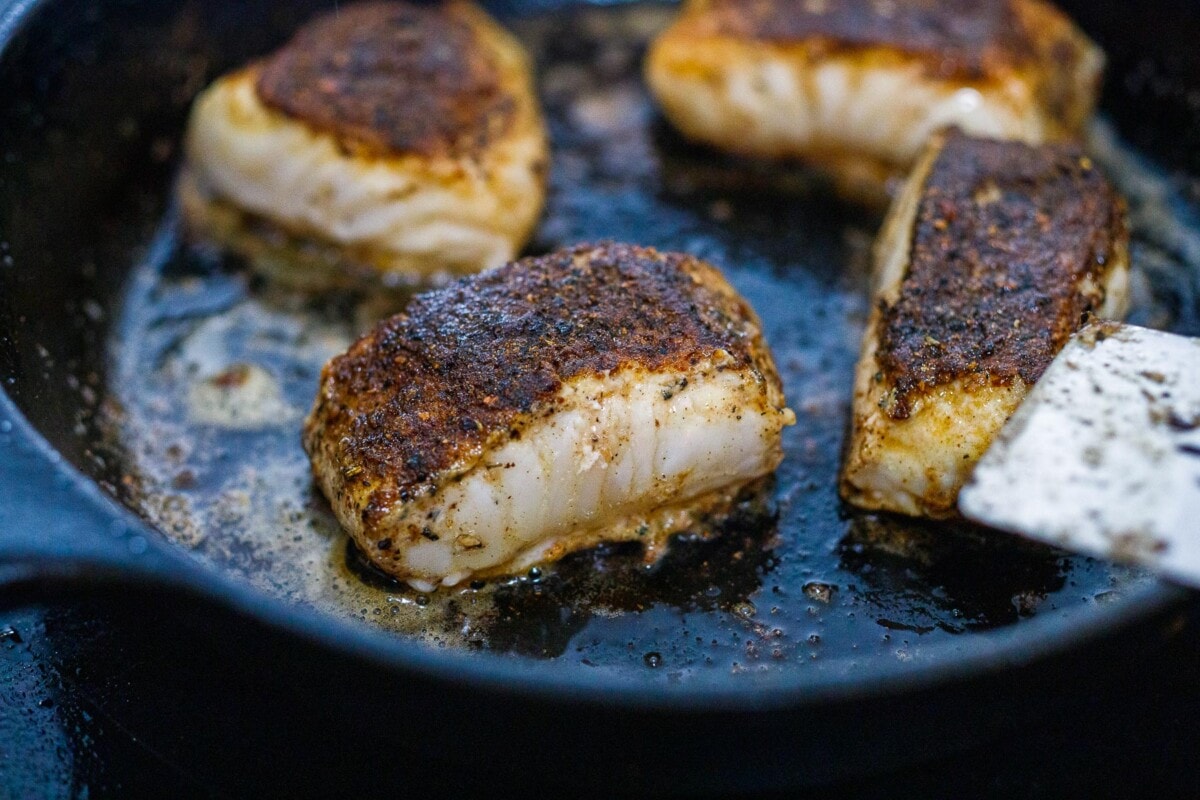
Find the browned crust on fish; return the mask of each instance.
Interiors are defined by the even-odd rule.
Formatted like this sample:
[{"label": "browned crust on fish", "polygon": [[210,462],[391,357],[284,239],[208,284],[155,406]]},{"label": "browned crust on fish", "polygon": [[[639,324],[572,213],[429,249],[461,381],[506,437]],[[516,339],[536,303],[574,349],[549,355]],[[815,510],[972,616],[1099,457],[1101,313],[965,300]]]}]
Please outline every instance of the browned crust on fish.
[{"label": "browned crust on fish", "polygon": [[917,396],[965,377],[981,384],[1006,385],[1018,379],[1029,385],[1035,383],[1065,343],[1104,304],[1104,276],[1127,241],[1124,203],[1078,146],[1067,144],[1032,147],[1019,143],[974,139],[952,131],[931,169],[918,210],[908,268],[895,301],[880,300],[880,345],[876,355],[882,378],[892,387],[885,409],[893,419],[907,419]]},{"label": "browned crust on fish", "polygon": [[997,68],[1030,61],[1036,54],[1013,3],[1008,0],[940,0],[936,2],[897,2],[890,0],[705,0],[692,5],[708,12],[703,26],[706,33],[747,38],[778,44],[807,42],[828,52],[857,48],[885,47],[927,58],[939,77],[980,78],[993,73]]},{"label": "browned crust on fish", "polygon": [[315,463],[340,465],[342,480],[330,496],[365,491],[372,495],[363,512],[365,523],[382,516],[394,505],[436,488],[447,472],[503,440],[519,437],[527,425],[555,411],[553,399],[566,381],[635,365],[648,370],[685,369],[711,358],[727,369],[754,367],[773,385],[779,385],[753,310],[712,266],[687,255],[619,244],[583,245],[542,257],[524,259],[417,297],[405,312],[385,321],[324,367],[315,404],[304,429],[304,445]]},{"label": "browned crust on fish", "polygon": [[381,156],[411,153],[429,157],[477,155],[509,130],[517,108],[495,55],[496,24],[472,3],[454,1],[424,6],[403,2],[372,2],[346,6],[307,23],[288,44],[263,61],[256,86],[263,104],[335,137],[348,150],[360,155]]}]

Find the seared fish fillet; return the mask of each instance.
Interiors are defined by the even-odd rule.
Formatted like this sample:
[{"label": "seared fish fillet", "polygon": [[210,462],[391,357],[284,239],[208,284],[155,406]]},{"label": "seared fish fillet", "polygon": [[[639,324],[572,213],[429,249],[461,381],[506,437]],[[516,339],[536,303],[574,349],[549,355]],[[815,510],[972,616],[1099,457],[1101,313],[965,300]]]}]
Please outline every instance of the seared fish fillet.
[{"label": "seared fish fillet", "polygon": [[192,227],[243,253],[260,268],[292,282],[324,284],[349,269],[413,284],[501,265],[517,253],[531,233],[543,204],[548,145],[527,58],[519,43],[472,3],[453,0],[430,6],[388,1],[345,6],[306,25],[279,51],[215,82],[194,103],[186,139],[187,167],[179,188],[185,215]]},{"label": "seared fish fillet", "polygon": [[1034,0],[687,0],[680,16],[653,44],[646,65],[647,78],[667,117],[687,137],[741,154],[768,158],[795,157],[825,168],[852,194],[878,196],[887,178],[906,174],[932,132],[955,125],[975,135],[1037,143],[1076,135],[1093,111],[1104,62],[1103,53],[1051,4]]},{"label": "seared fish fillet", "polygon": [[1119,319],[1127,311],[1128,245],[1124,202],[1076,145],[1028,145],[977,139],[952,131],[934,138],[892,209],[875,246],[876,303],[869,320],[856,376],[852,433],[841,481],[843,498],[861,507],[936,517],[953,516],[957,494],[983,452],[1073,332],[1093,317]]},{"label": "seared fish fillet", "polygon": [[366,555],[381,568],[421,589],[454,585],[470,577],[512,573],[603,541],[642,540],[652,555],[667,537],[731,506],[740,489],[772,472],[781,460],[781,428],[794,422],[755,314],[714,268],[692,257],[621,245],[599,245],[519,261],[416,298],[405,313],[387,320],[327,365],[303,435],[315,476],[341,522]]}]

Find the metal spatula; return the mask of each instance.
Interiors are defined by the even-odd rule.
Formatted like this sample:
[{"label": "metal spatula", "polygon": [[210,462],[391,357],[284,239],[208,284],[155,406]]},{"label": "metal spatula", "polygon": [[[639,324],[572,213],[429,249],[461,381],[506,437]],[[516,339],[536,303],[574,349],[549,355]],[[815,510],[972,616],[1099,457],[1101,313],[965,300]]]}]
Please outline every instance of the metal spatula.
[{"label": "metal spatula", "polygon": [[959,499],[959,509],[970,519],[1068,549],[1145,566],[1179,582],[1200,588],[1200,340],[1117,323],[1093,323],[1075,336],[1061,352],[982,459]]}]

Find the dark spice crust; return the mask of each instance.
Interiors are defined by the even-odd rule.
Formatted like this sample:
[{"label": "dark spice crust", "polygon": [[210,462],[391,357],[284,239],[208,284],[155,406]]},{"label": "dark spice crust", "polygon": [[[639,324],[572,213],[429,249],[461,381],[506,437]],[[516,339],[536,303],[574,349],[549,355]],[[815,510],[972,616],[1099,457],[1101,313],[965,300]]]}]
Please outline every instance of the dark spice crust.
[{"label": "dark spice crust", "polygon": [[373,2],[346,6],[306,24],[291,41],[264,62],[257,82],[257,92],[265,104],[335,137],[351,152],[380,156],[402,153],[456,156],[477,153],[510,127],[515,111],[514,101],[504,91],[502,76],[477,27],[479,13],[460,1],[425,6],[399,2]]},{"label": "dark spice crust", "polygon": [[999,66],[1032,58],[1033,49],[1010,0],[820,0],[709,0],[703,5],[711,13],[715,32],[782,44],[804,42],[815,45],[824,42],[830,49],[880,46],[929,57],[936,65],[936,72],[945,77],[984,77]]},{"label": "dark spice crust", "polygon": [[334,442],[341,474],[373,492],[363,520],[436,484],[439,474],[504,438],[520,436],[521,418],[548,402],[567,380],[635,364],[650,370],[691,366],[723,349],[729,354],[729,368],[750,365],[759,346],[757,316],[712,267],[690,256],[626,245],[585,245],[537,258],[528,258],[417,297],[405,312],[385,321],[325,367],[317,401],[305,430],[305,445],[310,455]]},{"label": "dark spice crust", "polygon": [[991,384],[1007,384],[1018,378],[1034,384],[1069,338],[1104,303],[1103,280],[1126,238],[1123,202],[1077,145],[1031,146],[1018,143],[973,139],[956,131],[949,133],[927,180],[917,215],[908,271],[895,304],[881,303],[881,331],[877,360],[893,392],[886,410],[893,419],[906,419],[917,394],[971,375]]}]

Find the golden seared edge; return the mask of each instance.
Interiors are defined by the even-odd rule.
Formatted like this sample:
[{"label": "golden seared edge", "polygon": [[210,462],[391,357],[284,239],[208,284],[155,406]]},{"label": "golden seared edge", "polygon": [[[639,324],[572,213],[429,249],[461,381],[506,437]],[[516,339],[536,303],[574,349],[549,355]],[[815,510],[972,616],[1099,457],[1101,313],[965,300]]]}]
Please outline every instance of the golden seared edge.
[{"label": "golden seared edge", "polygon": [[527,57],[519,43],[473,3],[456,0],[434,6],[382,1],[348,6],[308,23],[280,51],[220,79],[199,96],[193,108],[186,138],[187,164],[178,192],[190,228],[238,251],[271,274],[293,282],[324,284],[346,271],[385,276],[399,282],[422,283],[497,266],[513,258],[531,234],[543,204],[549,147]]},{"label": "golden seared edge", "polygon": [[845,500],[865,508],[936,517],[954,516],[956,495],[980,456],[1073,332],[1092,317],[1120,319],[1127,311],[1128,243],[1124,202],[1076,145],[1029,145],[971,138],[955,130],[933,139],[888,216],[875,248],[875,306],[871,314],[856,375],[852,429],[840,489]]},{"label": "golden seared edge", "polygon": [[825,168],[852,194],[878,197],[884,178],[906,174],[932,132],[954,124],[975,135],[1039,142],[1076,136],[1093,112],[1104,63],[1103,53],[1053,6],[1041,0],[940,0],[930,3],[881,3],[874,0],[688,0],[675,23],[654,42],[646,63],[647,78],[667,117],[686,137],[745,155],[774,158],[799,158]]},{"label": "golden seared edge", "polygon": [[713,267],[688,256],[623,245],[588,245],[518,262],[416,298],[406,313],[387,320],[326,366],[303,437],[318,482],[347,531],[376,565],[419,586],[452,585],[469,576],[511,571],[605,540],[639,538],[652,544],[692,524],[698,515],[726,509],[739,489],[772,472],[782,458],[780,430],[794,421],[755,314]]}]

